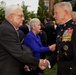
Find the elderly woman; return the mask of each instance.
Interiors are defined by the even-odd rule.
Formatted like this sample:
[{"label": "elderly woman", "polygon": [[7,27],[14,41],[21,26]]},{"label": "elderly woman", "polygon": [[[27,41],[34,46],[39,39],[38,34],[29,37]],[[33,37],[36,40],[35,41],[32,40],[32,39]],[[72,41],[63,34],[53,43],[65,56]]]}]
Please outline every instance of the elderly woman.
[{"label": "elderly woman", "polygon": [[[40,31],[41,27],[40,24],[41,24],[39,19],[35,18],[31,19],[31,20],[29,24],[31,29],[29,33],[25,36],[24,40],[24,44],[29,47],[30,47],[33,53],[33,56],[39,59],[40,59],[40,53],[47,52],[49,52],[55,50],[55,44],[52,45],[47,47],[43,47],[42,42],[41,44],[40,36],[37,34],[39,34],[41,30]],[[35,73],[37,71],[39,70],[34,71],[34,74],[34,75],[38,75],[39,74]],[[30,61],[32,61],[31,59]]]},{"label": "elderly woman", "polygon": [[38,58],[39,60],[40,58],[40,53],[45,52],[47,52],[55,50],[55,44],[52,45],[47,47],[43,47],[42,42],[41,44],[40,36],[37,34],[39,34],[41,30],[40,31],[41,27],[40,24],[40,20],[36,18],[34,18],[30,21],[29,25],[30,24],[31,31],[25,36],[24,40],[24,44],[31,48],[31,49],[33,52],[34,57]]}]

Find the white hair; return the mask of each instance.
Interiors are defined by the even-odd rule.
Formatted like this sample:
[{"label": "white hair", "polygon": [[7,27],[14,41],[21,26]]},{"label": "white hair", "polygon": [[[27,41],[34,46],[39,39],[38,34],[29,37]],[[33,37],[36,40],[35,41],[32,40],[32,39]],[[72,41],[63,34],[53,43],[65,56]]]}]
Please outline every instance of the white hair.
[{"label": "white hair", "polygon": [[56,4],[55,3],[54,8],[57,6],[61,6],[59,7],[63,8],[63,11],[65,9],[69,11],[70,14],[72,11],[72,6],[70,2],[60,2]]},{"label": "white hair", "polygon": [[34,26],[38,24],[40,24],[40,20],[38,18],[35,18],[31,19],[29,23],[30,27],[31,29],[33,25]]},{"label": "white hair", "polygon": [[5,18],[11,13],[12,13],[18,8],[22,10],[24,10],[20,7],[22,6],[16,5],[8,5],[10,6],[6,6],[5,11]]},{"label": "white hair", "polygon": [[75,23],[76,21],[76,11],[73,11],[72,13],[72,17]]}]

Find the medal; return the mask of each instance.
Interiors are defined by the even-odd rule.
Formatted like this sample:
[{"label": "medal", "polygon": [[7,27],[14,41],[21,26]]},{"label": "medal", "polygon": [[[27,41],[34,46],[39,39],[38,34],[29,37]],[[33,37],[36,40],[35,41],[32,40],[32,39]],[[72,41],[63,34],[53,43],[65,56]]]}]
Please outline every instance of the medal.
[{"label": "medal", "polygon": [[66,45],[65,44],[63,48],[66,52],[68,50],[68,46]]}]

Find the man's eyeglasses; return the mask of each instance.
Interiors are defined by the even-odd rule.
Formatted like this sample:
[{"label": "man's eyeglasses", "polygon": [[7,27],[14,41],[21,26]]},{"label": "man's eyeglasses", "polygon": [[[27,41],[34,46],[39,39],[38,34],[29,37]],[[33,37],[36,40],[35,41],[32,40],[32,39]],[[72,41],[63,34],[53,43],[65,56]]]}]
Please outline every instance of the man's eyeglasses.
[{"label": "man's eyeglasses", "polygon": [[21,18],[25,16],[24,15],[12,14],[18,16]]}]

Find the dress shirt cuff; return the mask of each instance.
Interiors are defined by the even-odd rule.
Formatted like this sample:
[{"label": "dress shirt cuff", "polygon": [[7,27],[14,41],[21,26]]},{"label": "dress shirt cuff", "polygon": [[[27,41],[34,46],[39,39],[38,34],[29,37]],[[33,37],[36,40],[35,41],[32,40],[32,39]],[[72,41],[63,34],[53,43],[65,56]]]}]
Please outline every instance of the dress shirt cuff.
[{"label": "dress shirt cuff", "polygon": [[48,68],[51,68],[50,62],[48,60]]}]

